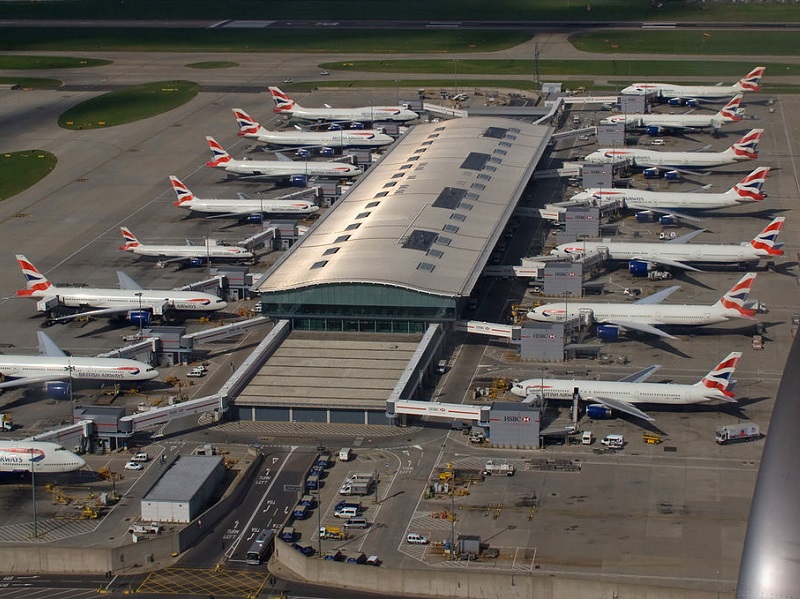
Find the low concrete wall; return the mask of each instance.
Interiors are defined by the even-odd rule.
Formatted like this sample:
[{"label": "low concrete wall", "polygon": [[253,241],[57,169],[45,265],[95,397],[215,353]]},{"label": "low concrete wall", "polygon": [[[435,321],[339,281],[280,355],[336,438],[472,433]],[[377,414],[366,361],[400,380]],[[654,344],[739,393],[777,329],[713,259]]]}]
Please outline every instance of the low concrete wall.
[{"label": "low concrete wall", "polygon": [[4,572],[11,574],[70,573],[105,573],[111,570],[111,555],[109,550],[84,548],[62,548],[43,545],[24,547],[0,547],[0,560],[4,565]]},{"label": "low concrete wall", "polygon": [[635,597],[639,599],[706,599],[733,598],[732,594],[722,594],[677,588],[615,583],[584,578],[535,572],[497,572],[472,570],[458,566],[443,568],[400,570],[385,566],[378,568],[365,565],[350,565],[345,563],[325,561],[316,557],[307,558],[284,542],[276,541],[275,551],[268,568],[276,577],[305,581],[312,584],[325,585],[335,584],[337,588],[374,592],[384,591],[394,597],[410,597],[474,599],[608,599],[619,597]]}]

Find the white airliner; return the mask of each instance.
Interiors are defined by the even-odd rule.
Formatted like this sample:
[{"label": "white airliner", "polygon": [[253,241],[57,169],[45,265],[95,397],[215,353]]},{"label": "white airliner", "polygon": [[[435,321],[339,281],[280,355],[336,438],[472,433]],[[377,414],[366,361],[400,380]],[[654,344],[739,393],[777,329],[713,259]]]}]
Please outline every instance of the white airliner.
[{"label": "white airliner", "polygon": [[630,188],[591,188],[573,195],[566,202],[550,204],[539,211],[542,217],[557,221],[559,209],[574,206],[600,206],[615,203],[617,206],[633,210],[661,213],[691,220],[698,220],[679,212],[683,210],[701,211],[731,207],[746,203],[761,202],[767,195],[761,190],[770,170],[770,167],[758,167],[725,192],[721,193],[687,192],[676,192],[672,191],[660,192]]},{"label": "white airliner", "polygon": [[95,357],[81,357],[69,356],[62,350],[44,332],[38,331],[38,338],[40,355],[20,355],[0,354],[0,390],[43,383],[48,393],[55,397],[63,398],[64,394],[69,392],[69,382],[77,383],[83,381],[108,381],[114,383],[140,382],[156,378],[159,374],[157,370],[146,363],[130,359]]},{"label": "white airliner", "polygon": [[586,156],[584,162],[590,164],[628,164],[632,166],[647,169],[661,170],[690,171],[698,169],[704,169],[731,164],[741,161],[752,160],[758,157],[757,146],[764,129],[753,129],[745,135],[738,141],[722,152],[703,152],[679,151],[663,152],[633,148],[626,149],[606,148],[600,149]]},{"label": "white airliner", "polygon": [[621,331],[633,330],[675,340],[675,337],[661,330],[658,326],[701,326],[725,322],[733,318],[752,319],[757,311],[746,301],[756,277],[755,273],[748,273],[742,278],[712,306],[698,305],[662,304],[663,300],[677,290],[679,286],[670,287],[632,303],[610,303],[575,301],[549,303],[536,307],[526,314],[529,319],[545,322],[562,322],[587,317],[597,324],[597,337],[607,341],[617,340]]},{"label": "white airliner", "polygon": [[760,90],[760,81],[765,71],[765,67],[759,66],[754,69],[743,78],[733,85],[725,86],[720,84],[712,86],[689,86],[666,83],[635,83],[621,90],[622,94],[640,95],[653,94],[668,101],[672,104],[691,104],[701,101],[723,101],[742,92]]},{"label": "white airliner", "polygon": [[664,114],[654,113],[640,114],[634,113],[614,115],[601,120],[599,124],[616,124],[623,123],[627,129],[644,129],[648,135],[658,135],[671,132],[704,129],[709,128],[715,131],[719,130],[723,124],[741,121],[744,110],[739,108],[743,95],[739,93],[715,114],[696,114],[692,113],[678,114]]},{"label": "white airliner", "polygon": [[342,129],[323,131],[298,130],[276,131],[267,130],[240,108],[234,108],[233,112],[239,126],[239,136],[276,146],[307,148],[334,148],[338,149],[354,147],[369,148],[389,145],[395,141],[392,137],[378,130],[352,130]]},{"label": "white airliner", "polygon": [[215,240],[207,240],[203,246],[194,245],[187,241],[187,245],[152,245],[142,244],[128,228],[121,226],[121,233],[126,243],[119,248],[137,255],[158,258],[160,264],[164,265],[172,262],[189,261],[197,261],[201,263],[210,260],[244,260],[253,258],[253,253],[241,247],[222,244]]},{"label": "white airliner", "polygon": [[300,215],[311,214],[319,211],[319,207],[312,201],[303,200],[259,199],[254,199],[240,193],[238,199],[203,199],[195,197],[189,188],[175,176],[170,176],[170,181],[178,199],[173,205],[178,207],[205,214],[214,214],[220,217],[245,217],[250,218],[257,216],[259,221],[262,214],[285,214]]},{"label": "white airliner", "polygon": [[55,308],[74,308],[76,313],[49,319],[48,322],[61,322],[84,316],[109,315],[127,313],[129,320],[140,323],[149,320],[149,315],[162,316],[175,312],[206,313],[224,309],[228,304],[216,295],[201,292],[177,290],[145,290],[126,274],[118,270],[119,289],[82,287],[56,287],[23,255],[17,255],[16,258],[26,280],[26,288],[18,291],[17,296],[37,299],[37,311],[49,313]]},{"label": "white airliner", "polygon": [[335,161],[328,161],[322,162],[314,161],[270,160],[234,160],[212,136],[206,136],[207,141],[213,157],[211,161],[207,162],[206,166],[223,169],[227,173],[241,178],[264,179],[280,179],[287,180],[291,185],[306,187],[309,177],[322,177],[337,178],[354,177],[362,174],[364,170],[353,165]]},{"label": "white airliner", "polygon": [[597,404],[650,421],[655,419],[632,405],[638,403],[676,405],[694,404],[717,400],[728,402],[734,402],[732,390],[732,377],[742,353],[732,352],[695,385],[642,382],[661,366],[655,365],[617,381],[579,380],[536,378],[513,383],[511,391],[516,395],[523,397],[534,396],[550,399],[573,400],[577,395],[580,399],[593,404]]},{"label": "white airliner", "polygon": [[744,265],[749,266],[757,265],[760,259],[783,255],[782,245],[776,242],[786,217],[777,217],[752,240],[738,245],[730,244],[691,244],[685,243],[703,231],[699,230],[666,242],[649,242],[579,241],[562,244],[550,251],[552,255],[560,257],[579,257],[600,254],[607,256],[607,261],[629,261],[629,271],[636,276],[645,276],[648,270],[654,265],[693,271],[700,270],[689,265],[694,264],[724,266]]},{"label": "white airliner", "polygon": [[62,473],[79,470],[86,465],[85,459],[67,450],[63,446],[56,443],[40,441],[10,440],[0,440],[0,473],[19,473],[32,471],[36,474]]},{"label": "white airliner", "polygon": [[311,121],[364,121],[368,122],[377,121],[410,121],[418,118],[418,114],[401,106],[369,106],[350,108],[305,108],[299,105],[285,93],[276,87],[268,87],[275,105],[274,112],[279,114],[288,115],[296,119]]}]

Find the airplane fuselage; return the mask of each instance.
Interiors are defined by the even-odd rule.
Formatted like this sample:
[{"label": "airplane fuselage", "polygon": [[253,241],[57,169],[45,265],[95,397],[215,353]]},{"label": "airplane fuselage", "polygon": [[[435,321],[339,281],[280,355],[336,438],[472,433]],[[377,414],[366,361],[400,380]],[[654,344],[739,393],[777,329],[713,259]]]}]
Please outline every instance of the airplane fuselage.
[{"label": "airplane fuselage", "polygon": [[193,258],[225,260],[232,260],[252,258],[253,254],[241,247],[210,244],[201,246],[179,245],[140,245],[125,250],[137,255],[161,258],[167,257],[184,258]]},{"label": "airplane fuselage", "polygon": [[553,250],[551,254],[561,256],[576,255],[585,253],[589,255],[601,249],[607,249],[610,260],[617,261],[645,260],[649,257],[659,257],[663,259],[687,263],[735,264],[752,263],[757,263],[762,255],[766,257],[766,252],[762,252],[749,245],[697,244],[683,244],[632,242],[576,242],[569,244],[564,244]]},{"label": "airplane fuselage", "polygon": [[19,472],[50,473],[56,473],[69,472],[83,468],[87,464],[81,457],[67,450],[62,446],[56,443],[40,441],[31,442],[25,441],[0,440],[0,472],[8,473]]},{"label": "airplane fuselage", "polygon": [[350,108],[311,108],[295,106],[289,113],[292,118],[309,121],[332,121],[336,122],[351,121],[365,122],[384,121],[393,121],[403,122],[418,119],[418,114],[400,106],[381,107],[377,106],[369,106]]},{"label": "airplane fuselage", "polygon": [[643,167],[691,168],[705,168],[733,164],[741,160],[750,159],[745,157],[738,157],[731,151],[717,152],[662,152],[651,150],[602,148],[585,157],[584,162],[591,164],[630,163],[634,166]]},{"label": "airplane fuselage", "polygon": [[61,306],[79,308],[114,308],[127,307],[130,311],[149,310],[160,316],[166,311],[172,310],[190,312],[211,312],[224,309],[228,304],[215,295],[201,292],[165,290],[143,290],[139,291],[120,289],[52,287],[36,297],[55,297]]},{"label": "airplane fuselage", "polygon": [[248,133],[241,136],[256,139],[261,142],[277,146],[294,147],[327,147],[334,148],[357,147],[378,147],[393,143],[394,139],[390,136],[375,130],[351,130],[323,131],[268,131],[262,127],[255,133]]},{"label": "airplane fuselage", "polygon": [[111,358],[28,356],[0,355],[0,375],[6,379],[20,379],[42,377],[46,377],[50,375],[61,375],[64,380],[70,379],[77,380],[104,380],[120,382],[142,381],[154,379],[158,376],[158,371],[145,363],[129,359]]},{"label": "airplane fuselage", "polygon": [[581,302],[555,302],[536,307],[528,316],[534,320],[545,322],[563,322],[568,309],[570,319],[576,318],[586,310],[591,310],[593,320],[600,323],[610,320],[617,320],[654,325],[698,326],[721,323],[730,319],[713,306],[693,305],[659,304],[654,305],[617,303]]},{"label": "airplane fuselage", "polygon": [[615,381],[546,379],[530,379],[515,383],[512,388],[512,393],[525,398],[529,394],[538,395],[542,394],[547,399],[572,400],[576,388],[583,399],[590,400],[593,396],[609,398],[632,404],[641,403],[681,405],[700,403],[716,399],[725,399],[718,390],[706,388],[702,385],[669,384],[659,383],[630,383]]},{"label": "airplane fuselage", "polygon": [[319,207],[312,202],[288,200],[245,200],[223,199],[195,199],[182,202],[179,206],[195,212],[223,214],[257,214],[261,213],[284,214],[310,214],[318,211]]},{"label": "airplane fuselage", "polygon": [[715,115],[689,114],[674,115],[658,114],[638,114],[632,113],[630,114],[616,116],[601,120],[601,124],[613,124],[619,122],[624,122],[627,128],[645,128],[651,126],[662,126],[666,128],[673,128],[677,129],[686,128],[693,128],[697,129],[708,128],[718,128],[724,121]]},{"label": "airplane fuselage", "polygon": [[674,98],[697,99],[709,101],[725,101],[744,91],[736,85],[726,86],[688,86],[665,83],[636,83],[623,89],[621,93],[634,95],[653,94],[666,98]]},{"label": "airplane fuselage", "polygon": [[338,178],[359,176],[364,170],[354,166],[340,162],[291,161],[230,160],[219,165],[227,172],[240,175],[257,176],[268,178],[287,179],[293,176],[303,175],[310,177],[333,177]]},{"label": "airplane fuselage", "polygon": [[715,209],[739,205],[742,198],[734,193],[727,192],[723,193],[661,192],[633,189],[589,189],[572,196],[569,201],[579,201],[591,204],[592,199],[601,199],[605,202],[619,200],[623,206],[630,209],[645,210],[652,208],[703,210]]}]

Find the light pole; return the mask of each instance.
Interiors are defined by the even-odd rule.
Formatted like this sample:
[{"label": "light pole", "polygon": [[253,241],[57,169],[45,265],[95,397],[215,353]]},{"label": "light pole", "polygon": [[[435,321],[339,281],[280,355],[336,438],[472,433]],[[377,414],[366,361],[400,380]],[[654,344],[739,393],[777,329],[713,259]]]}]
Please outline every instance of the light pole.
[{"label": "light pole", "polygon": [[141,339],[143,334],[142,325],[143,314],[142,313],[142,292],[140,291],[135,293],[138,299],[138,311],[139,337]]},{"label": "light pole", "polygon": [[68,383],[69,387],[69,391],[70,405],[71,411],[70,424],[72,424],[74,420],[74,403],[73,384],[73,380],[72,373],[74,368],[71,364],[68,358],[68,363],[67,368],[69,380]]},{"label": "light pole", "polygon": [[321,527],[321,489],[317,489],[316,494],[317,505],[316,507],[318,524],[317,528],[318,536],[318,557],[322,558],[322,553],[321,549],[322,547],[321,542],[322,538]]},{"label": "light pole", "polygon": [[38,537],[38,528],[36,508],[35,480],[35,468],[34,451],[35,451],[31,446],[30,452],[31,456],[30,460],[31,468],[31,476],[32,496],[33,518],[34,531],[33,532],[33,537],[36,538]]},{"label": "light pole", "polygon": [[454,67],[454,73],[455,91],[456,96],[458,93],[458,73],[457,69],[458,59],[453,59]]}]

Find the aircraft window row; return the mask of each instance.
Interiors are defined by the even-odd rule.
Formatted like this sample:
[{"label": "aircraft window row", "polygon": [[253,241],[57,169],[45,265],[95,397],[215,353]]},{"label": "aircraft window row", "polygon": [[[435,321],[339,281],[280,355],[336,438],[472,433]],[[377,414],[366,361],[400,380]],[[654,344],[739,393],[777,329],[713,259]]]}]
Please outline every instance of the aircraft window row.
[{"label": "aircraft window row", "polygon": [[361,219],[365,218],[369,216],[371,212],[370,211],[366,211],[358,214],[355,218],[357,219]]},{"label": "aircraft window row", "polygon": [[459,229],[459,227],[455,225],[447,224],[443,226],[443,230],[449,233],[458,233]]},{"label": "aircraft window row", "polygon": [[365,207],[368,208],[372,208],[376,207],[381,203],[378,201],[374,201],[367,203]]},{"label": "aircraft window row", "polygon": [[430,272],[431,272],[435,269],[435,265],[425,262],[420,262],[417,267],[418,270],[424,270]]},{"label": "aircraft window row", "polygon": [[453,220],[461,221],[462,222],[466,220],[466,215],[458,213],[453,213],[450,215],[450,219]]},{"label": "aircraft window row", "polygon": [[438,259],[442,257],[444,253],[442,250],[439,250],[434,248],[430,248],[427,252],[427,256],[428,255],[432,256]]},{"label": "aircraft window row", "polygon": [[324,267],[328,262],[328,260],[322,260],[315,262],[310,268],[312,269],[316,269]]},{"label": "aircraft window row", "polygon": [[327,249],[326,249],[323,254],[325,256],[334,254],[339,251],[340,247],[332,247]]},{"label": "aircraft window row", "polygon": [[452,239],[441,235],[439,235],[434,242],[440,245],[448,246],[452,243]]},{"label": "aircraft window row", "polygon": [[350,239],[350,235],[341,235],[334,240],[334,243],[342,243]]}]

